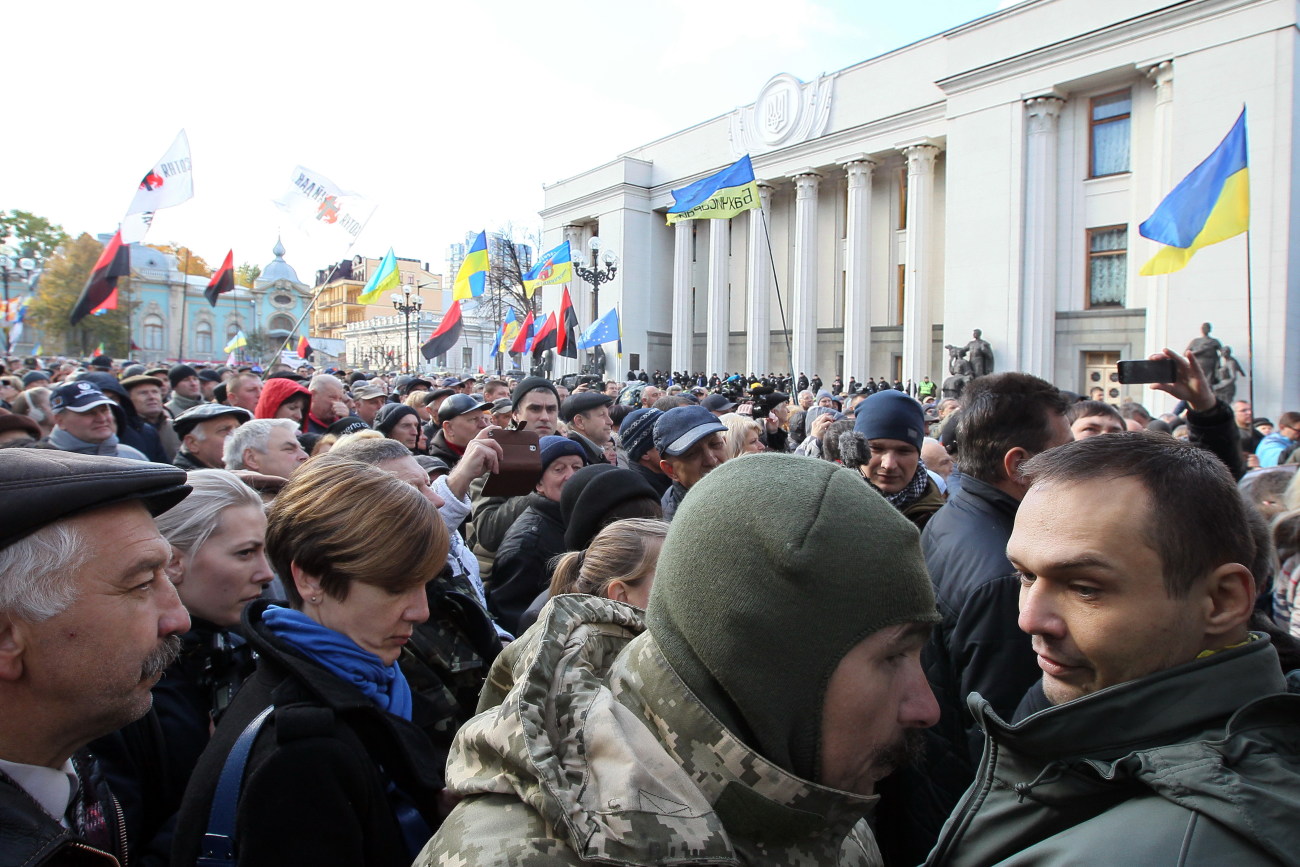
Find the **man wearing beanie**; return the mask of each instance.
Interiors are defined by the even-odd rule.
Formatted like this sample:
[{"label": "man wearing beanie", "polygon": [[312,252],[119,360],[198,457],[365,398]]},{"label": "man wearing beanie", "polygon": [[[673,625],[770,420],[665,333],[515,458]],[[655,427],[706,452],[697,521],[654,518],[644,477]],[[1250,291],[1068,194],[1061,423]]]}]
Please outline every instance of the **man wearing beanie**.
[{"label": "man wearing beanie", "polygon": [[760,454],[728,462],[694,487],[664,543],[645,619],[630,605],[574,594],[553,599],[510,667],[497,666],[492,675],[502,699],[459,730],[447,766],[447,787],[462,800],[414,862],[423,867],[465,859],[476,865],[710,863],[780,865],[879,865],[880,854],[868,821],[877,804],[876,783],[905,761],[915,731],[933,723],[939,714],[919,661],[920,650],[937,615],[915,528],[852,474],[832,464],[788,455]]},{"label": "man wearing beanie", "polygon": [[921,530],[945,502],[945,497],[931,478],[920,456],[926,429],[923,410],[917,401],[903,392],[888,389],[874,394],[857,404],[854,430],[841,436],[840,444],[841,459],[845,466],[856,470],[898,510]]},{"label": "man wearing beanie", "polygon": [[664,412],[653,408],[639,408],[628,414],[620,425],[619,436],[622,455],[619,463],[634,471],[655,490],[657,498],[662,498],[672,483],[660,466],[661,455],[654,446],[653,435],[654,423]]},{"label": "man wearing beanie", "polygon": [[541,437],[539,445],[542,473],[533,493],[527,494],[525,507],[506,533],[497,552],[492,571],[492,581],[488,599],[490,609],[507,631],[517,635],[519,617],[549,584],[553,559],[567,550],[564,539],[565,523],[561,508],[562,492],[570,477],[588,463],[582,448],[577,442],[559,436]]},{"label": "man wearing beanie", "polygon": [[180,363],[171,367],[168,372],[168,378],[172,391],[172,395],[166,406],[173,418],[177,418],[186,411],[203,403],[200,380],[197,371],[189,365]]}]

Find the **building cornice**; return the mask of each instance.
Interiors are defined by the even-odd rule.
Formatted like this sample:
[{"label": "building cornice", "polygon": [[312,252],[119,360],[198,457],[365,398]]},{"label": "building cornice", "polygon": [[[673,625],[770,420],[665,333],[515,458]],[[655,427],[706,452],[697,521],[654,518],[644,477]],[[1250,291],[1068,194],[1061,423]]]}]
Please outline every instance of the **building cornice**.
[{"label": "building cornice", "polygon": [[[1187,0],[1141,15],[938,80],[936,84],[946,95],[952,96],[1007,79],[1025,75],[1039,69],[1161,33],[1204,22],[1208,19],[1224,16],[1244,7],[1258,4],[1259,0]],[[948,32],[946,36],[951,37],[995,22],[1002,15],[993,15]],[[1017,6],[1001,14],[1023,11],[1023,7]]]}]

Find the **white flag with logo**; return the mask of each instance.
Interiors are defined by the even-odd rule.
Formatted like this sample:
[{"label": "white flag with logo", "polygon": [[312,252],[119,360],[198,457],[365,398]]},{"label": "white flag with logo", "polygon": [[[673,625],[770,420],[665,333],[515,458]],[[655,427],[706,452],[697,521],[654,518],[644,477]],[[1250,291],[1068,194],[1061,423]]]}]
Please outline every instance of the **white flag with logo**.
[{"label": "white flag with logo", "polygon": [[139,183],[134,197],[121,224],[123,243],[132,243],[142,241],[151,224],[154,212],[160,209],[176,206],[193,197],[193,182],[191,154],[186,132],[182,129],[163,157],[147,171]]},{"label": "white flag with logo", "polygon": [[350,249],[375,210],[375,205],[363,197],[340,188],[327,177],[298,165],[293,171],[288,190],[274,203],[292,218],[296,226],[306,234],[318,239],[338,243]]}]

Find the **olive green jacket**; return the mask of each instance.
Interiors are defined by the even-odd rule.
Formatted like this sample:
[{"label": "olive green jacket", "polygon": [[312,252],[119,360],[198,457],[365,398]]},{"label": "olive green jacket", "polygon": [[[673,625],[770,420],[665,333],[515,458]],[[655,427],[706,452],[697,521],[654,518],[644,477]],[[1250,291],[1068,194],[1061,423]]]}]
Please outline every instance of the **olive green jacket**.
[{"label": "olive green jacket", "polygon": [[511,654],[500,656],[485,691],[485,704],[500,698],[500,704],[474,717],[458,734],[447,768],[448,787],[464,798],[417,858],[416,867],[450,864],[471,865],[611,864],[626,865],[879,865],[881,860],[867,821],[877,799],[829,789],[798,778],[766,761],[724,729],[678,678],[643,625],[639,609],[595,597],[573,595],[554,598]]},{"label": "olive green jacket", "polygon": [[1288,693],[1275,650],[1263,636],[1249,644],[1031,714],[1015,726],[1004,723],[976,693],[968,703],[988,736],[976,780],[948,821],[926,864],[971,867],[975,865],[1214,865],[1218,867],[1300,863],[1300,694]]}]

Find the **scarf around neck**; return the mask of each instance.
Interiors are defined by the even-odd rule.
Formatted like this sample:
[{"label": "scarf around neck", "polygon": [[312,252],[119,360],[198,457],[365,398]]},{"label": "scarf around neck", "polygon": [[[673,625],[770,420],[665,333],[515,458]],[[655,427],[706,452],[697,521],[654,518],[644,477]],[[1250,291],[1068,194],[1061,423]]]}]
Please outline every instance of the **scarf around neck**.
[{"label": "scarf around neck", "polygon": [[894,494],[882,494],[888,502],[900,511],[911,505],[923,496],[930,480],[927,469],[923,460],[918,459],[917,468],[911,481],[900,491]]},{"label": "scarf around neck", "polygon": [[118,452],[119,439],[115,433],[100,443],[92,443],[76,437],[57,425],[52,431],[49,437],[50,443],[61,450],[94,455],[117,456]]},{"label": "scarf around neck", "polygon": [[288,643],[361,692],[379,708],[407,720],[412,718],[412,694],[408,683],[398,664],[385,665],[379,657],[362,649],[348,636],[320,624],[298,611],[273,605],[264,610],[262,620],[274,635]]}]

